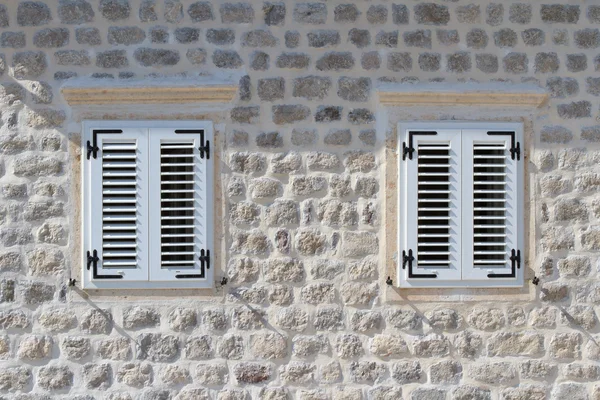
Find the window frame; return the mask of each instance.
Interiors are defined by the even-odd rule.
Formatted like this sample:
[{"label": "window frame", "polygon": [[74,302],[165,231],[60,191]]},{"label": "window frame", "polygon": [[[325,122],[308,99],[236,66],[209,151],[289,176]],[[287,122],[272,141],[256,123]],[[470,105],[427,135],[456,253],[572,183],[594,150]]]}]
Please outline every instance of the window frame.
[{"label": "window frame", "polygon": [[[525,183],[524,178],[525,150],[523,134],[524,130],[523,123],[517,122],[507,122],[431,121],[406,121],[397,123],[397,143],[396,148],[398,165],[396,166],[398,173],[396,180],[397,190],[397,234],[396,241],[397,251],[396,276],[399,287],[408,289],[413,288],[517,288],[523,287],[524,282],[526,249],[524,247],[524,201]],[[465,280],[464,275],[465,265],[463,261],[463,243],[462,238],[460,245],[461,263],[460,261],[461,280],[422,279],[408,278],[408,272],[403,267],[403,250],[407,249],[407,239],[409,215],[408,184],[408,159],[404,161],[402,155],[403,151],[402,147],[409,130],[433,131],[456,130],[515,131],[515,142],[521,143],[521,160],[516,162],[516,192],[517,232],[516,243],[521,255],[520,268],[516,269],[516,278],[489,278],[485,280]],[[462,185],[464,174],[463,167],[470,164],[461,161],[460,188],[461,196],[464,189]],[[461,236],[463,232],[464,220],[461,216],[459,225]],[[464,151],[464,145],[461,141],[461,150]]]},{"label": "window frame", "polygon": [[[215,253],[214,217],[215,207],[214,180],[215,154],[213,122],[205,120],[163,120],[159,121],[149,120],[83,120],[82,125],[83,132],[81,136],[81,205],[82,209],[81,228],[81,255],[82,287],[86,289],[204,289],[214,287]],[[87,140],[91,141],[93,129],[121,129],[184,129],[188,130],[193,129],[204,130],[204,140],[211,141],[210,158],[205,165],[207,215],[201,222],[206,224],[206,238],[207,250],[210,250],[210,268],[205,268],[205,278],[176,281],[152,281],[149,262],[146,266],[148,273],[148,280],[137,281],[127,280],[96,280],[92,278],[92,272],[87,270],[87,251],[91,250],[92,228],[92,215],[91,194],[90,190],[93,185],[94,180],[91,174],[91,163],[95,159],[87,160]],[[145,148],[150,158],[150,139]],[[147,242],[151,243],[151,238],[147,237]],[[151,168],[147,167],[147,173],[150,173]],[[150,189],[145,195],[150,196]],[[145,214],[149,217],[149,209]],[[148,160],[149,165],[152,160]]]}]

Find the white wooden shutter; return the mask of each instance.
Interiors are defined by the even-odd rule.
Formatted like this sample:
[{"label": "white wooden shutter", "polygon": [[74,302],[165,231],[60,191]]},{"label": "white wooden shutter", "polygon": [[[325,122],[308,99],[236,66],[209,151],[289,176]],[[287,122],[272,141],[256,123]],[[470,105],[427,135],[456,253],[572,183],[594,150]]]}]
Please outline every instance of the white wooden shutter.
[{"label": "white wooden shutter", "polygon": [[84,201],[86,202],[86,216],[89,220],[89,224],[86,228],[87,237],[84,256],[86,280],[102,287],[102,282],[119,284],[124,281],[146,281],[148,277],[148,243],[147,238],[148,186],[146,156],[147,152],[146,130],[133,128],[110,129],[90,128],[86,134],[89,140],[88,149],[83,149],[90,169],[86,168]]},{"label": "white wooden shutter", "polygon": [[210,147],[212,143],[212,130],[208,127],[191,129],[155,128],[149,129],[150,151],[149,155],[150,171],[150,223],[151,251],[150,280],[154,282],[167,281],[178,281],[177,286],[199,287],[210,286],[212,281],[210,226],[212,226],[211,197],[209,182],[210,178],[212,157]]},{"label": "white wooden shutter", "polygon": [[411,287],[426,286],[446,286],[461,279],[460,262],[461,236],[460,226],[461,216],[461,190],[460,186],[461,166],[461,141],[460,130],[444,130],[430,131],[409,129],[405,136],[402,165],[406,174],[401,174],[401,179],[405,179],[405,185],[401,181],[399,187],[403,188],[401,205],[403,214],[402,223],[403,238],[401,242],[400,264],[402,269],[401,284]]},{"label": "white wooden shutter", "polygon": [[506,286],[522,284],[521,247],[522,224],[519,198],[522,194],[522,188],[520,168],[522,162],[520,152],[520,132],[488,129],[466,129],[462,131],[463,157],[462,193],[463,209],[462,259],[463,265],[462,279],[466,281],[481,281],[483,286]]}]

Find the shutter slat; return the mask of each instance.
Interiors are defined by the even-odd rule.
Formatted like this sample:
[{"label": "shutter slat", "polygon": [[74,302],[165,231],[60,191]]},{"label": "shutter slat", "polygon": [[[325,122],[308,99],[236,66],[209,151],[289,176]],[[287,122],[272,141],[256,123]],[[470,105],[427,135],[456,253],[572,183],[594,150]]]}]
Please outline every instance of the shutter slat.
[{"label": "shutter slat", "polygon": [[470,199],[465,206],[472,207],[469,212],[472,227],[468,233],[468,227],[463,228],[471,238],[469,242],[471,247],[466,254],[466,258],[471,260],[471,268],[467,263],[465,267],[471,269],[465,271],[466,278],[477,279],[487,278],[490,271],[496,271],[500,268],[505,274],[505,268],[509,268],[508,254],[510,250],[508,244],[509,221],[512,217],[508,213],[511,208],[507,198],[513,188],[508,179],[511,169],[509,165],[510,159],[507,149],[506,141],[502,138],[488,136],[485,131],[478,135],[473,134],[464,140],[472,161],[471,178],[466,181],[466,197]]},{"label": "shutter slat", "polygon": [[191,141],[173,142],[164,141],[160,143],[160,239],[160,268],[180,268],[189,269],[198,267],[197,258],[199,254],[197,239],[198,235],[196,215],[198,211],[198,179],[196,168],[199,158],[195,151],[195,147]]},{"label": "shutter slat", "polygon": [[109,140],[104,140],[101,145],[102,157],[102,217],[102,244],[101,259],[103,268],[128,270],[136,269],[139,262],[138,257],[138,229],[139,217],[137,204],[139,193],[138,181],[139,177],[137,170],[139,166],[139,157],[137,139],[123,139],[116,143]]},{"label": "shutter slat", "polygon": [[451,196],[457,190],[452,181],[451,162],[451,147],[446,143],[425,143],[419,142],[417,149],[417,167],[419,171],[428,171],[417,173],[417,188],[423,190],[417,190],[417,232],[433,230],[439,235],[426,237],[417,235],[417,266],[425,266],[429,267],[436,266],[447,268],[450,264],[450,259],[452,254],[450,240],[450,229],[452,217],[451,211],[453,210]]}]

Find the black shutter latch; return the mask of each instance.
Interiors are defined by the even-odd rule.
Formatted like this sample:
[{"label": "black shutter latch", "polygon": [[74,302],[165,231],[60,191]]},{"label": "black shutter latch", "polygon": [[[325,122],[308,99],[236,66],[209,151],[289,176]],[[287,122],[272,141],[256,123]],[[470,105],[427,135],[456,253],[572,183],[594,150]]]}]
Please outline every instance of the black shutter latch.
[{"label": "black shutter latch", "polygon": [[402,268],[406,270],[406,266],[408,263],[410,267],[412,267],[412,263],[414,260],[413,252],[410,248],[407,255],[406,251],[403,250],[402,255]]},{"label": "black shutter latch", "polygon": [[93,250],[93,252],[87,251],[87,270],[90,270],[90,267],[92,267],[92,275],[93,279],[121,279],[124,277],[121,275],[98,275],[98,263],[100,260],[97,250]]},{"label": "black shutter latch", "polygon": [[202,158],[203,159],[206,153],[206,159],[210,159],[210,141],[206,140],[205,144],[204,141],[201,146],[199,148],[200,158]]},{"label": "black shutter latch", "polygon": [[206,249],[200,249],[200,255],[198,258],[200,262],[201,269],[200,274],[178,274],[174,276],[178,279],[198,279],[205,278],[205,270],[210,268],[210,250]]}]

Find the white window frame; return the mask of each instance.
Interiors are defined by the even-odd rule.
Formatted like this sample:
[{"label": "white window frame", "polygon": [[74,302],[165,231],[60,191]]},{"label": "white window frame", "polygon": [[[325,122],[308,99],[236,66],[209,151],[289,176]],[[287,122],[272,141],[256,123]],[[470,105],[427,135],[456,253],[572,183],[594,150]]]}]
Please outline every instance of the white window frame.
[{"label": "white window frame", "polygon": [[[398,181],[397,180],[398,199],[397,276],[397,280],[399,288],[485,288],[522,287],[524,282],[525,257],[524,240],[524,173],[525,153],[523,137],[523,127],[522,123],[474,122],[463,122],[459,121],[437,122],[408,121],[399,123],[397,127]],[[460,254],[460,279],[446,271],[439,274],[438,278],[430,279],[408,278],[408,268],[403,268],[403,252],[412,249],[416,252],[416,238],[408,234],[408,230],[416,228],[416,181],[409,179],[409,170],[407,162],[416,162],[416,160],[403,160],[403,144],[406,140],[408,131],[437,131],[454,132],[459,131],[461,136],[461,147],[456,149],[462,160],[468,150],[466,142],[462,141],[463,134],[472,136],[480,133],[485,134],[489,131],[515,131],[515,141],[521,145],[520,161],[516,161],[516,181],[514,185],[515,190],[512,194],[516,202],[516,218],[514,224],[517,247],[520,251],[520,268],[516,268],[516,278],[488,278],[479,274],[469,273],[468,259],[472,260],[473,256],[465,257],[464,253],[469,249],[469,243],[461,237]],[[465,231],[464,226],[470,226],[472,231],[472,213],[463,212],[467,207],[463,204],[460,211],[459,224],[461,236]],[[461,161],[460,184],[461,199],[466,191],[465,184],[473,183],[473,177],[469,180],[464,177],[469,175],[463,170]]]},{"label": "white window frame", "polygon": [[[214,217],[214,191],[213,172],[215,155],[214,154],[213,125],[211,121],[107,121],[87,120],[82,123],[83,131],[81,144],[82,230],[82,252],[81,256],[82,286],[86,289],[149,289],[210,288],[214,286]],[[173,279],[169,274],[152,272],[151,262],[151,249],[158,243],[146,234],[150,230],[143,230],[141,240],[147,244],[146,252],[140,256],[140,260],[147,260],[147,266],[142,266],[140,274],[136,273],[134,279],[123,280],[119,279],[93,279],[91,270],[87,271],[87,251],[99,248],[98,243],[92,243],[92,237],[99,237],[92,234],[92,229],[101,229],[101,213],[95,212],[101,205],[101,196],[93,196],[92,193],[101,193],[101,177],[92,176],[93,169],[99,169],[92,164],[101,160],[87,159],[87,142],[92,140],[92,131],[99,129],[121,129],[125,132],[136,132],[128,137],[148,135],[151,129],[157,132],[168,129],[204,130],[204,141],[210,141],[210,159],[205,161],[205,171],[206,192],[201,204],[206,212],[205,219],[201,222],[205,248],[210,251],[210,268],[205,268],[205,277],[200,279]],[[143,165],[145,176],[149,176],[152,171],[156,171],[156,164],[151,161],[151,140],[143,140],[141,150],[149,155],[141,160],[148,160],[148,165]],[[157,205],[156,199],[148,199],[149,208],[144,212],[149,224],[153,224],[150,217],[156,214],[150,208]],[[154,192],[149,187],[152,183],[148,178],[142,186],[147,198]],[[99,263],[98,272],[105,273]]]}]

